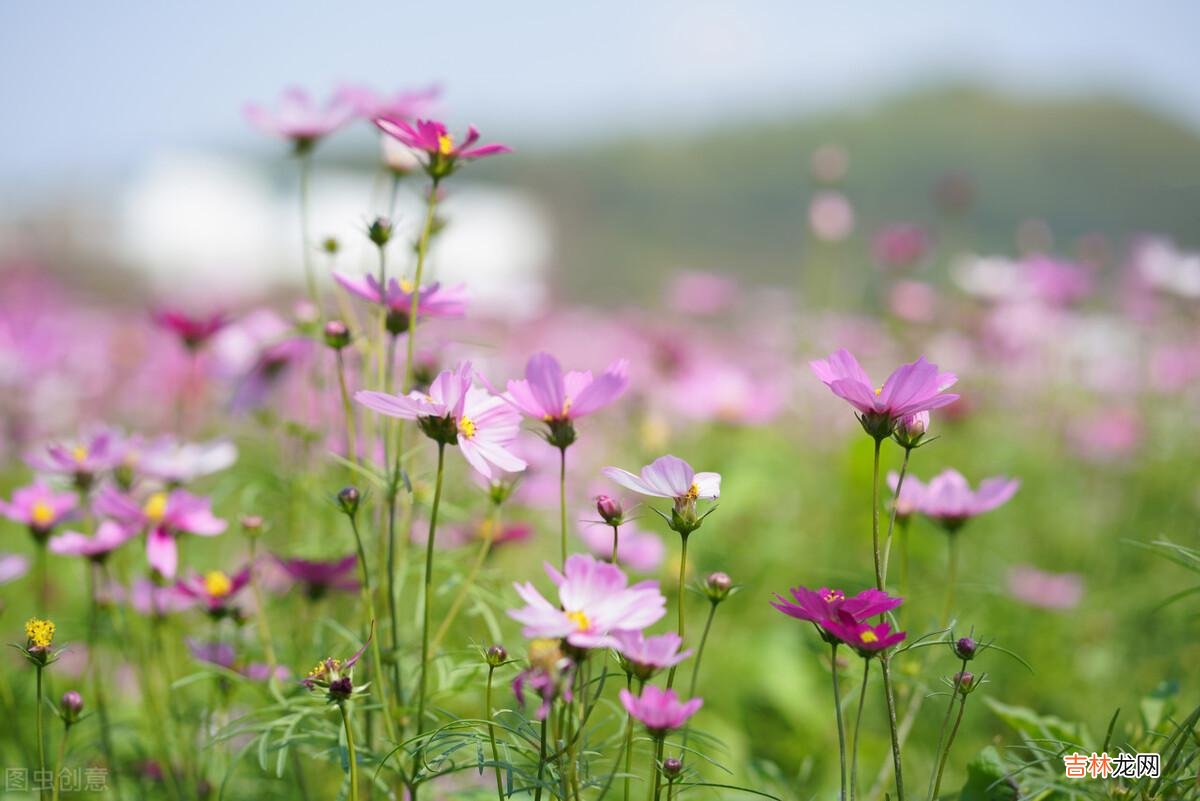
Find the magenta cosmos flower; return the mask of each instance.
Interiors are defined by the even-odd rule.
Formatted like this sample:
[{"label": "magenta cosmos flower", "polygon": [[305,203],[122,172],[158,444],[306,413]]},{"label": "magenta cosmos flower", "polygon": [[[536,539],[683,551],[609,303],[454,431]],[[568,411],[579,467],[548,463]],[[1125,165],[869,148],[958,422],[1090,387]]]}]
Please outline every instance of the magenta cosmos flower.
[{"label": "magenta cosmos flower", "polygon": [[319,140],[346,124],[354,115],[356,109],[347,97],[337,93],[325,104],[319,104],[303,89],[293,87],[284,91],[277,106],[273,111],[259,104],[248,104],[244,110],[246,118],[256,127],[265,133],[291,141],[299,152],[307,151]]},{"label": "magenta cosmos flower", "polygon": [[524,379],[510,380],[504,397],[525,415],[548,424],[550,430],[548,441],[560,449],[569,446],[575,439],[573,421],[597,411],[615,401],[628,387],[628,362],[624,358],[611,363],[597,379],[590,371],[572,371],[564,373],[559,363],[552,355],[542,352],[528,359]]},{"label": "magenta cosmos flower", "polygon": [[342,558],[329,561],[316,561],[297,558],[284,558],[276,557],[276,561],[288,578],[293,582],[302,586],[307,597],[314,599],[321,598],[331,591],[355,592],[359,590],[360,585],[355,573],[357,566],[357,556],[352,553]]},{"label": "magenta cosmos flower", "polygon": [[859,413],[859,419],[867,433],[879,440],[891,435],[894,428],[901,419],[953,403],[960,396],[944,392],[958,380],[953,373],[939,372],[936,366],[921,358],[894,371],[881,386],[875,386],[855,358],[846,349],[839,349],[827,358],[810,362],[810,366],[819,379],[829,387],[834,394],[850,403]]},{"label": "magenta cosmos flower", "polygon": [[205,315],[192,315],[177,309],[165,308],[153,312],[152,319],[159,327],[176,335],[188,350],[198,350],[227,325],[229,320],[223,311]]},{"label": "magenta cosmos flower", "polygon": [[354,395],[357,402],[381,414],[416,421],[426,435],[443,445],[456,445],[471,466],[487,479],[492,477],[494,467],[507,472],[518,472],[527,465],[506,448],[519,434],[520,415],[503,400],[473,386],[474,373],[469,362],[464,362],[457,369],[440,373],[430,386],[428,394],[415,391],[404,396],[372,391],[359,391]]},{"label": "magenta cosmos flower", "polygon": [[646,685],[638,697],[627,689],[620,690],[620,699],[626,711],[635,719],[642,723],[653,737],[661,738],[670,732],[682,728],[686,723],[703,705],[703,699],[694,698],[686,702],[681,702],[673,689],[664,690],[652,685]]},{"label": "magenta cosmos flower", "polygon": [[105,520],[99,524],[94,535],[90,537],[80,532],[68,531],[49,539],[48,547],[51,552],[60,555],[68,555],[83,556],[95,562],[102,562],[115,550],[138,535],[138,531],[111,520]]},{"label": "magenta cosmos flower", "polygon": [[220,570],[208,571],[202,575],[192,572],[186,577],[177,582],[176,589],[182,595],[193,599],[202,604],[211,615],[222,616],[228,612],[236,595],[250,583],[250,567],[244,567],[232,576]]},{"label": "magenta cosmos flower", "polygon": [[546,600],[531,583],[515,583],[514,587],[527,606],[507,611],[508,615],[524,625],[523,634],[528,637],[565,639],[570,645],[580,648],[616,648],[619,644],[616,634],[623,631],[638,631],[654,623],[666,614],[666,599],[659,591],[657,581],[646,581],[630,586],[624,573],[617,567],[586,555],[574,554],[567,559],[562,574],[547,562],[544,568],[558,589],[559,604],[555,605]]},{"label": "magenta cosmos flower", "polygon": [[225,530],[226,523],[212,515],[210,501],[179,489],[168,492],[154,492],[141,504],[111,487],[104,487],[98,496],[95,504],[97,511],[131,528],[147,531],[146,553],[149,564],[165,578],[174,579],[178,565],[178,547],[175,539],[178,534],[185,533],[203,536],[217,536]]},{"label": "magenta cosmos flower", "polygon": [[695,506],[697,500],[716,500],[720,493],[720,474],[713,472],[697,472],[685,461],[672,455],[664,455],[643,468],[639,476],[618,467],[605,467],[602,473],[625,488],[646,496],[672,499],[674,503],[672,515],[669,521],[672,528],[684,536],[699,527],[703,520],[703,516],[697,516]]},{"label": "magenta cosmos flower", "polygon": [[858,621],[851,615],[843,611],[838,614],[837,619],[827,621],[821,626],[825,631],[853,649],[861,656],[868,659],[901,642],[906,638],[906,633],[893,631],[890,624],[886,622],[874,625]]},{"label": "magenta cosmos flower", "polygon": [[240,660],[233,645],[225,642],[206,642],[192,637],[186,640],[189,651],[194,659],[238,673],[253,681],[268,681],[273,677],[282,682],[291,676],[290,670],[282,666],[277,666],[274,671],[266,663],[246,662]]},{"label": "magenta cosmos flower", "polygon": [[[414,287],[411,281],[393,278],[388,281],[386,294],[382,292],[380,282],[375,276],[367,275],[357,278],[335,271],[332,276],[336,282],[352,294],[376,304],[386,304],[389,312],[389,329],[395,332],[407,331]],[[444,288],[437,282],[421,288],[418,297],[418,319],[437,318],[460,318],[466,314],[466,286],[462,284]],[[402,319],[393,323],[393,315],[401,315]]]},{"label": "magenta cosmos flower", "polygon": [[676,633],[668,633],[656,636],[647,637],[640,631],[621,631],[614,634],[614,638],[617,642],[617,650],[633,675],[644,681],[649,679],[658,671],[673,667],[686,659],[692,654],[692,650],[680,651],[682,640]]},{"label": "magenta cosmos flower", "polygon": [[469,126],[464,140],[458,145],[443,123],[437,121],[419,120],[412,124],[402,118],[382,117],[375,120],[375,124],[385,133],[411,148],[425,154],[425,170],[436,181],[454,172],[463,162],[489,156],[511,152],[509,147],[498,144],[476,145],[480,135],[475,126]]},{"label": "magenta cosmos flower", "polygon": [[75,493],[56,492],[43,481],[37,479],[34,483],[14,491],[11,502],[0,501],[0,514],[15,522],[26,525],[33,536],[40,541],[44,540],[53,528],[69,516],[76,507],[77,497]]},{"label": "magenta cosmos flower", "polygon": [[838,620],[840,615],[846,615],[855,622],[862,622],[896,608],[903,602],[902,598],[890,596],[885,592],[874,589],[865,590],[848,598],[842,590],[826,588],[814,590],[803,587],[794,587],[790,591],[795,602],[789,601],[776,593],[771,605],[781,612],[795,618],[815,623],[824,628],[825,623]]},{"label": "magenta cosmos flower", "polygon": [[999,507],[1012,498],[1020,486],[1020,480],[1000,476],[992,477],[982,481],[977,490],[972,490],[964,476],[955,470],[949,469],[930,480],[924,491],[920,506],[921,513],[938,522],[950,531],[955,531],[970,519]]}]

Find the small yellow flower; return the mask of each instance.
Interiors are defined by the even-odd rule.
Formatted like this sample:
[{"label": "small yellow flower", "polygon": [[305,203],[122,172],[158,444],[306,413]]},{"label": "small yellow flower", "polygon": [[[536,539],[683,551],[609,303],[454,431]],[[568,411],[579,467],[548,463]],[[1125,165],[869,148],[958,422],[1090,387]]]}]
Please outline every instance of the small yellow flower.
[{"label": "small yellow flower", "polygon": [[52,621],[35,618],[26,621],[25,630],[29,648],[47,649],[52,643],[56,628]]}]

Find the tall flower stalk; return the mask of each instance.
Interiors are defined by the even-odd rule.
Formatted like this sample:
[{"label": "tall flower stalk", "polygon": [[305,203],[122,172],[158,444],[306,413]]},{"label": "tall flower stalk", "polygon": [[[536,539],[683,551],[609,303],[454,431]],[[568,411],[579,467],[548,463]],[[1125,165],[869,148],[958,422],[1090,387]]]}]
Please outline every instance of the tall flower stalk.
[{"label": "tall flower stalk", "polygon": [[[418,694],[416,730],[418,739],[423,735],[425,723],[424,716],[428,692],[428,678],[430,655],[430,626],[433,597],[432,573],[436,531],[444,474],[445,443],[439,441],[434,495],[430,513],[430,521],[426,546],[423,591],[422,641],[420,676]],[[418,748],[418,753],[423,752],[423,743]]]}]

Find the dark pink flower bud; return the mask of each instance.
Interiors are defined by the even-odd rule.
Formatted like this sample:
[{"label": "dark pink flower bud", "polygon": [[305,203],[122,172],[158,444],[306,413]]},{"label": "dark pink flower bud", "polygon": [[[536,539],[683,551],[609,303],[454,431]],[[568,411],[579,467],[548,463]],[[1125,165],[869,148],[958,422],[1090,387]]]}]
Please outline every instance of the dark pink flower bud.
[{"label": "dark pink flower bud", "polygon": [[351,485],[342,489],[337,496],[337,501],[341,510],[350,517],[354,517],[357,513],[361,497],[359,490]]},{"label": "dark pink flower bud", "polygon": [[61,714],[65,723],[69,726],[78,720],[84,705],[83,699],[79,692],[72,690],[63,694],[60,703]]},{"label": "dark pink flower bud", "polygon": [[621,504],[618,500],[607,495],[600,495],[595,498],[597,512],[604,521],[610,525],[620,525],[623,520],[623,509]]},{"label": "dark pink flower bud", "polygon": [[954,678],[954,688],[965,695],[969,693],[974,689],[976,680],[974,674],[968,671],[963,671],[956,674]]},{"label": "dark pink flower bud", "polygon": [[978,646],[977,642],[971,637],[964,637],[957,640],[953,645],[953,650],[956,656],[964,660],[972,660],[976,654]]},{"label": "dark pink flower bud", "polygon": [[330,348],[334,350],[340,350],[346,347],[350,342],[350,333],[348,327],[342,322],[338,320],[331,320],[325,324],[323,332],[325,344]]},{"label": "dark pink flower bud", "polygon": [[662,767],[664,776],[670,780],[678,777],[682,771],[683,765],[679,758],[669,757],[663,761]]},{"label": "dark pink flower bud", "polygon": [[495,644],[488,648],[485,654],[485,660],[488,665],[493,668],[498,667],[505,663],[509,657],[506,650],[501,644]]},{"label": "dark pink flower bud", "polygon": [[709,574],[705,580],[703,587],[705,593],[714,604],[725,600],[729,595],[734,587],[731,578],[725,573],[720,571]]}]

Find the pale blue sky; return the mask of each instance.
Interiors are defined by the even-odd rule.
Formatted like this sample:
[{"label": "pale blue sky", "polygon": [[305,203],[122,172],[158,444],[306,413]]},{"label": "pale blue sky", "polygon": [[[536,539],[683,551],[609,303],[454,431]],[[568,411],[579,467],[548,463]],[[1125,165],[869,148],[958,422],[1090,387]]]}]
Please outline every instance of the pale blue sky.
[{"label": "pale blue sky", "polygon": [[441,82],[451,119],[477,122],[494,138],[560,143],[572,136],[603,137],[615,132],[660,130],[663,137],[678,137],[685,126],[854,103],[932,80],[972,79],[1027,92],[1118,91],[1175,112],[1200,125],[1200,62],[1195,48],[1200,2],[1050,2],[1046,0],[812,3],[789,0],[592,2],[424,3],[305,0],[208,0],[202,3],[4,3],[0,15],[0,90],[5,123],[0,127],[0,178],[33,182],[45,176],[102,175],[129,168],[155,150],[188,147],[265,147],[245,125],[239,111],[247,99],[268,100],[291,82],[324,91],[347,79],[393,88]]}]

